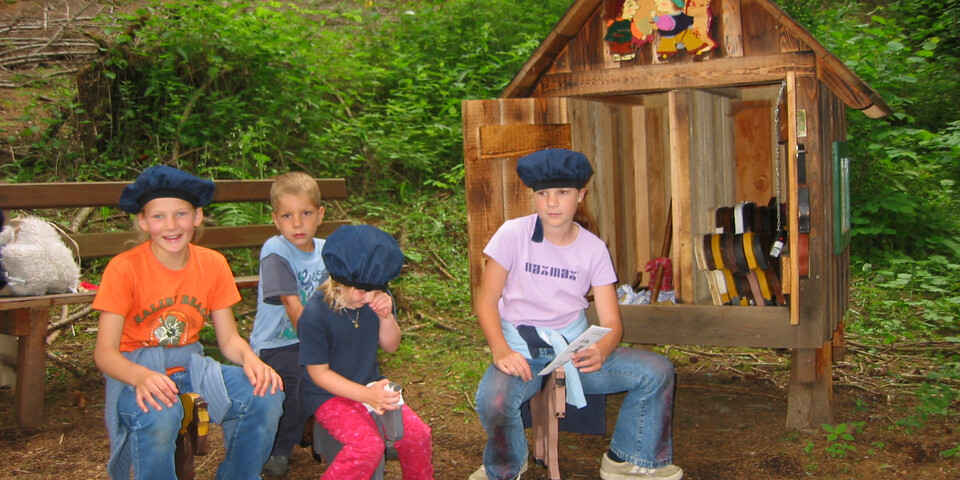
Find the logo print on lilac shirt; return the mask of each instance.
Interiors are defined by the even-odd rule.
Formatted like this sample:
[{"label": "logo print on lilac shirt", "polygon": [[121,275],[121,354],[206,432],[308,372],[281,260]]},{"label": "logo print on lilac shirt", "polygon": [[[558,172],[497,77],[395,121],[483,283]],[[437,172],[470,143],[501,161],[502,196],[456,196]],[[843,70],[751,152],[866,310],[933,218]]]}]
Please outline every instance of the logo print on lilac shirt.
[{"label": "logo print on lilac shirt", "polygon": [[553,267],[545,265],[533,264],[525,261],[524,270],[525,271],[534,275],[546,276],[574,281],[576,281],[577,272],[567,269],[557,267]]}]

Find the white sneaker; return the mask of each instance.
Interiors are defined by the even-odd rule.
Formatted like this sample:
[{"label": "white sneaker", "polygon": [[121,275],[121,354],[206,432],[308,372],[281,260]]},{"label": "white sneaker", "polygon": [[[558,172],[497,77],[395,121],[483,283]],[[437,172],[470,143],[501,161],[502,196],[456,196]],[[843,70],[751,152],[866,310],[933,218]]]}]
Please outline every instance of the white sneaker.
[{"label": "white sneaker", "polygon": [[671,464],[657,469],[640,467],[627,462],[613,462],[605,452],[601,461],[600,475],[601,479],[606,480],[621,480],[640,479],[663,480],[679,480],[684,476],[681,468]]},{"label": "white sneaker", "polygon": [[[474,473],[469,476],[468,480],[489,480],[485,472],[485,468],[482,464]],[[528,464],[526,460],[525,460],[521,467],[520,471],[514,480],[520,480],[520,475],[524,473],[528,469]]]}]

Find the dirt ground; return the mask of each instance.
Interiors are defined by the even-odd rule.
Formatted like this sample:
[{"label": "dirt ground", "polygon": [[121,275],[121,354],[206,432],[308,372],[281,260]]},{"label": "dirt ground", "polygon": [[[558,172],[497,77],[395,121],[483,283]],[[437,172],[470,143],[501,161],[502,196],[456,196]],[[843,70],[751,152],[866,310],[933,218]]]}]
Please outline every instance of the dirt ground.
[{"label": "dirt ground", "polygon": [[[910,413],[909,394],[879,397],[856,387],[838,385],[835,389],[836,422],[848,425],[854,439],[829,442],[823,430],[785,431],[786,402],[784,383],[789,355],[771,351],[735,352],[671,351],[679,372],[674,421],[675,463],[684,469],[688,480],[766,480],[812,478],[817,479],[960,479],[960,461],[941,457],[940,452],[960,444],[958,419],[938,418],[912,434],[892,424]],[[54,346],[60,357],[72,363],[73,372],[56,364],[48,368],[45,423],[37,429],[18,429],[12,425],[13,393],[8,389],[0,390],[0,478],[48,480],[105,478],[108,442],[103,421],[103,388],[89,359],[88,342],[66,340]],[[406,370],[401,367],[384,372],[392,379],[405,385],[405,399],[433,429],[435,479],[464,479],[479,465],[485,437],[474,412],[468,408],[474,392],[450,387],[441,368],[434,373]],[[612,396],[608,402],[608,436],[561,433],[561,474],[564,479],[598,479],[599,457],[608,444],[620,397]],[[308,448],[297,448],[288,479],[317,479],[326,466],[314,460]],[[198,480],[212,479],[223,452],[219,427],[211,427],[210,454],[197,458]],[[855,446],[843,459],[829,455],[831,445]],[[465,348],[482,348],[480,332],[468,333]],[[532,467],[524,479],[548,479],[545,469]],[[401,478],[397,461],[388,462],[387,478]],[[850,360],[836,370],[863,368]],[[854,430],[855,423],[863,421],[862,430]]]}]

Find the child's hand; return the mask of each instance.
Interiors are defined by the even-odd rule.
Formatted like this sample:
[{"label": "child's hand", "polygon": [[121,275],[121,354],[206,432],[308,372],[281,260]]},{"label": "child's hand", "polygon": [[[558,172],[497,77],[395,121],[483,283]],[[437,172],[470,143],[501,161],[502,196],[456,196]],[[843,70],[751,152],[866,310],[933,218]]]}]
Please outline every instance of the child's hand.
[{"label": "child's hand", "polygon": [[254,394],[262,397],[268,392],[275,395],[278,390],[283,390],[283,384],[282,379],[277,372],[263,361],[251,351],[244,359],[243,366],[244,371],[254,388]]},{"label": "child's hand", "polygon": [[401,393],[388,389],[387,386],[390,382],[390,379],[383,379],[367,387],[369,397],[365,403],[374,408],[375,413],[382,415],[385,410],[395,410],[399,408],[398,402],[400,401]]},{"label": "child's hand", "polygon": [[164,374],[152,371],[148,371],[137,383],[135,386],[137,404],[141,409],[145,413],[149,411],[147,404],[158,411],[162,410],[161,403],[168,408],[172,407],[178,400],[179,391],[174,381]]},{"label": "child's hand", "polygon": [[506,374],[519,377],[525,382],[530,381],[533,377],[529,364],[525,358],[517,352],[510,349],[506,349],[505,353],[501,355],[494,355],[494,365],[501,371]]},{"label": "child's hand", "polygon": [[393,300],[391,296],[385,292],[381,291],[377,291],[373,299],[368,304],[373,311],[381,318],[390,318],[393,313]]},{"label": "child's hand", "polygon": [[572,364],[582,373],[587,373],[599,370],[602,366],[604,360],[602,353],[596,343],[571,355]]}]

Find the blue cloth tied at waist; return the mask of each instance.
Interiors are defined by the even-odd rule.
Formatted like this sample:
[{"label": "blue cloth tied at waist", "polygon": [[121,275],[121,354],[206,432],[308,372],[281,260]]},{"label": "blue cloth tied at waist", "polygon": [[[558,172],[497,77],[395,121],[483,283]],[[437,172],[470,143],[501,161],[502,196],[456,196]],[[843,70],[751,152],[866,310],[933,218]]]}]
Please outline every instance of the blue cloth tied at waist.
[{"label": "blue cloth tied at waist", "polygon": [[[584,312],[581,312],[577,320],[559,330],[547,327],[534,327],[536,334],[554,350],[555,355],[559,355],[568,345],[568,338],[574,339],[587,329],[588,323]],[[567,403],[578,408],[583,408],[587,404],[580,379],[579,372],[571,361],[563,365],[566,378],[567,396],[566,394]],[[505,320],[501,319],[501,326],[506,340],[511,349],[519,353],[527,359],[536,358],[537,354],[531,352],[529,343],[520,332],[517,327]]]},{"label": "blue cloth tied at waist", "polygon": [[[203,355],[202,346],[196,342],[183,346],[170,348],[158,347],[146,347],[130,352],[123,352],[124,356],[131,361],[160,373],[165,373],[168,368],[183,367],[187,370],[194,391],[200,393],[208,403],[208,412],[213,423],[221,424],[232,403],[227,393],[219,363],[212,359]],[[118,408],[120,394],[123,388],[134,388],[127,384],[104,374],[106,381],[105,419],[111,444],[111,452],[107,470],[111,479],[127,479],[132,466],[132,450],[128,442],[128,432],[121,426]],[[224,426],[224,437],[229,437],[235,427],[229,424]]]}]

